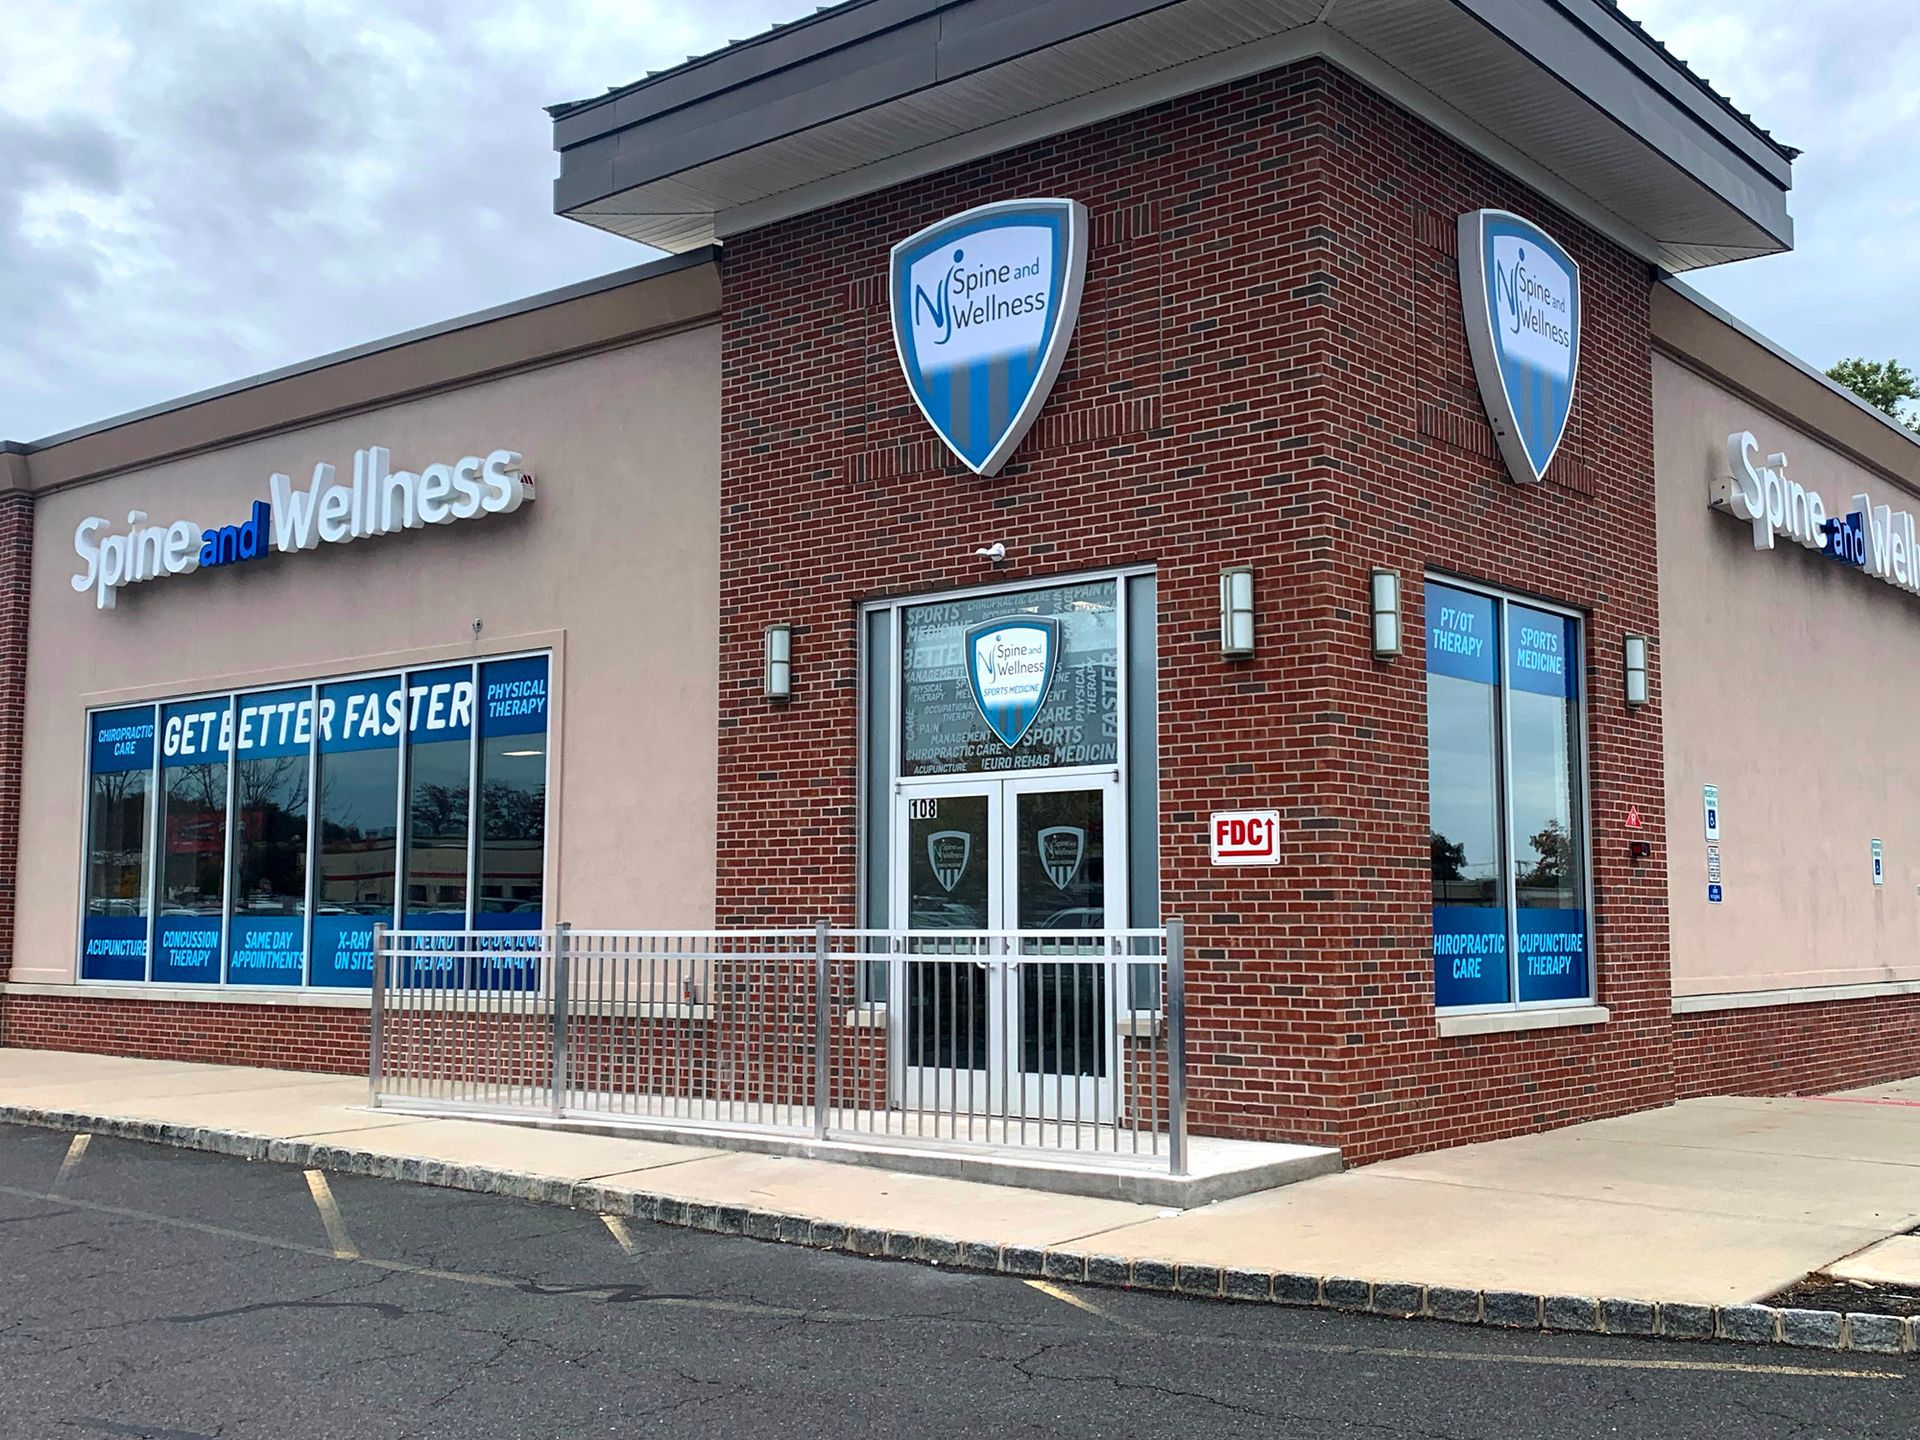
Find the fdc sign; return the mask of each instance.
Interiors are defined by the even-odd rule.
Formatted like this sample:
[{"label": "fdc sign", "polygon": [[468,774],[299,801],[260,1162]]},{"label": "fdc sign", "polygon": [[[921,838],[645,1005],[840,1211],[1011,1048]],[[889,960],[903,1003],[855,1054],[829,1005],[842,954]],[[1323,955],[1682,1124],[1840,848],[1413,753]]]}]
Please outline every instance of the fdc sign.
[{"label": "fdc sign", "polygon": [[1214,813],[1210,816],[1210,843],[1212,863],[1217,866],[1269,865],[1278,863],[1279,811],[1272,809]]}]

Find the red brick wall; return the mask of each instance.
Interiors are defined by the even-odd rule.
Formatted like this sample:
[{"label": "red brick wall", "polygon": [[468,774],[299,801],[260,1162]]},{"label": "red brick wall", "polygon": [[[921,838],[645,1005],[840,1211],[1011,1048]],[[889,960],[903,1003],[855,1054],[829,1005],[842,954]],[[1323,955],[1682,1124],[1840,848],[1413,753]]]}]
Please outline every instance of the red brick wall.
[{"label": "red brick wall", "polygon": [[28,624],[34,513],[32,495],[17,492],[0,494],[0,984],[8,979],[12,966],[19,829]]},{"label": "red brick wall", "polygon": [[368,1063],[368,1016],[365,1010],[0,993],[0,1032],[8,1046],[199,1062],[343,1073],[366,1073]]},{"label": "red brick wall", "polygon": [[1811,1094],[1882,1083],[1920,1074],[1920,996],[1905,995],[1689,1014],[1675,1016],[1676,1083],[1681,1098],[1726,1094],[1753,1095]]},{"label": "red brick wall", "polygon": [[[1339,970],[1337,1083],[1345,1146],[1356,1159],[1493,1137],[1664,1103],[1672,1098],[1660,698],[1636,713],[1623,706],[1622,634],[1658,635],[1647,268],[1363,87],[1339,79],[1328,84],[1327,183],[1333,193],[1326,484],[1335,523],[1345,527],[1322,561],[1338,668],[1323,694],[1326,757],[1303,796],[1334,820],[1336,840],[1314,885],[1350,913],[1330,962]],[[1419,654],[1382,666],[1365,657],[1363,619],[1340,620],[1365,605],[1367,570],[1381,563],[1411,578],[1434,568],[1585,608],[1597,995],[1613,1017],[1602,1027],[1442,1040],[1432,1020],[1424,692]],[[1530,216],[1558,237],[1582,268],[1581,378],[1567,437],[1545,484],[1526,488],[1507,481],[1493,451],[1460,320],[1455,217],[1488,204]],[[1622,819],[1637,804],[1655,858],[1631,864]],[[1406,635],[1424,635],[1418,588],[1410,585]]]},{"label": "red brick wall", "polygon": [[[1162,906],[1189,921],[1195,1122],[1216,1132],[1337,1142],[1356,1160],[1557,1124],[1670,1099],[1658,702],[1630,717],[1619,702],[1619,634],[1657,631],[1652,505],[1651,401],[1645,268],[1333,69],[1316,62],[1224,87],[730,239],[723,353],[723,571],[719,916],[724,925],[852,918],[856,884],[856,609],[859,599],[1130,563],[1152,563],[1160,574]],[[1419,574],[1434,565],[1589,608],[1599,956],[1608,1027],[1442,1042],[1431,1009],[1422,657],[1378,666],[1366,649],[1366,571],[1391,564],[1409,578],[1408,636],[1420,635]],[[884,270],[890,243],[939,217],[992,198],[1078,196],[1092,211],[1091,263],[1078,334],[1046,413],[1001,477],[983,481],[942,460],[900,381],[886,329]],[[1454,216],[1487,204],[1537,216],[1585,268],[1582,398],[1554,483],[1523,490],[1501,477],[1471,381],[1451,252]],[[1207,866],[1205,812],[1233,805],[1279,805],[1289,824],[1282,866],[1222,873]],[[1258,565],[1259,656],[1238,665],[1217,658],[1217,570],[1236,560]],[[762,627],[794,624],[794,700],[776,709],[758,696]],[[1614,816],[1630,800],[1642,806],[1657,858],[1630,870]],[[996,538],[1010,553],[997,572],[971,556]]]}]

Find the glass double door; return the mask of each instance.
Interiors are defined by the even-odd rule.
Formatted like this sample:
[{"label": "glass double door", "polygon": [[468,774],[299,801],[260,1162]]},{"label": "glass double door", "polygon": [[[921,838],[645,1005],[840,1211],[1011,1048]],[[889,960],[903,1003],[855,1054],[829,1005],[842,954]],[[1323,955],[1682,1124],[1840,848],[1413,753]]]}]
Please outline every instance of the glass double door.
[{"label": "glass double door", "polygon": [[907,932],[895,957],[891,993],[903,1002],[892,1007],[902,1102],[911,1108],[1094,1121],[1108,1117],[1116,999],[1104,933],[1125,925],[1120,886],[1124,854],[1117,780],[1083,777],[971,779],[903,787],[896,827],[895,908]]}]

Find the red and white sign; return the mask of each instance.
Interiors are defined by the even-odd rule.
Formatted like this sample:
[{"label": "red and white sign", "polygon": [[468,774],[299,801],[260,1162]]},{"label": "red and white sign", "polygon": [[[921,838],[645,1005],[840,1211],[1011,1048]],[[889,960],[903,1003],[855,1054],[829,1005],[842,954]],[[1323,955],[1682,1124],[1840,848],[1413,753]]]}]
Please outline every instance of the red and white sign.
[{"label": "red and white sign", "polygon": [[1215,812],[1210,816],[1210,843],[1212,863],[1217,866],[1278,864],[1279,811],[1267,810]]},{"label": "red and white sign", "polygon": [[1642,817],[1636,805],[1629,805],[1625,817],[1625,825],[1629,828],[1637,829],[1642,827]]}]

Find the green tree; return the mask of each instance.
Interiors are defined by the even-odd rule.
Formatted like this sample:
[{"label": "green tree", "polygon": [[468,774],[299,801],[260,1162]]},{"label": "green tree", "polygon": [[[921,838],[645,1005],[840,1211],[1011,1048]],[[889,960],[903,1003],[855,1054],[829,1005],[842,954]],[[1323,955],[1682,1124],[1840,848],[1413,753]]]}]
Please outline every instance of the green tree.
[{"label": "green tree", "polygon": [[1828,369],[1827,376],[1849,389],[1869,404],[1909,428],[1920,428],[1920,412],[1902,407],[1920,398],[1920,378],[1896,360],[1874,361],[1858,357],[1847,357]]},{"label": "green tree", "polygon": [[1444,884],[1457,883],[1464,879],[1466,860],[1466,849],[1464,843],[1453,842],[1439,832],[1432,832],[1431,840],[1432,872],[1435,880]]}]

